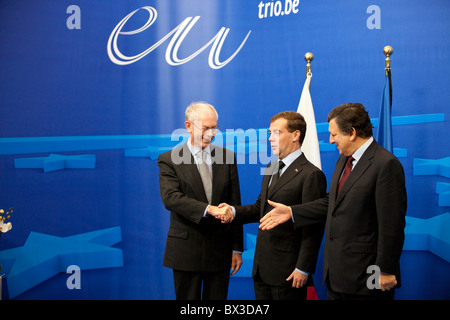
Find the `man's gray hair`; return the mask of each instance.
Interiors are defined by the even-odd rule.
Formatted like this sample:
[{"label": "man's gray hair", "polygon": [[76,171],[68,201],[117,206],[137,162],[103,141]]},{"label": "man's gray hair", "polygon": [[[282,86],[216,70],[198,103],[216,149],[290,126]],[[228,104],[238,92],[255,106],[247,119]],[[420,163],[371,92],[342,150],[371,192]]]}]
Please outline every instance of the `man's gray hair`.
[{"label": "man's gray hair", "polygon": [[211,105],[205,102],[200,101],[198,102],[192,102],[187,108],[185,112],[185,121],[188,121],[193,122],[198,119],[200,113],[206,109],[213,111],[216,116],[217,121],[218,119],[218,114],[215,108]]}]

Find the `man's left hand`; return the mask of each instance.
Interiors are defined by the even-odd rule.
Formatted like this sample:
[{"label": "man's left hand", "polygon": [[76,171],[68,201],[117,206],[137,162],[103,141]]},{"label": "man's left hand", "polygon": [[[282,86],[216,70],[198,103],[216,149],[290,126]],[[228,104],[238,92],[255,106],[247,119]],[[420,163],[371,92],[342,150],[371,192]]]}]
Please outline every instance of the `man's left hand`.
[{"label": "man's left hand", "polygon": [[242,254],[238,253],[233,253],[232,256],[231,270],[232,270],[231,276],[238,272],[240,268],[243,263]]}]

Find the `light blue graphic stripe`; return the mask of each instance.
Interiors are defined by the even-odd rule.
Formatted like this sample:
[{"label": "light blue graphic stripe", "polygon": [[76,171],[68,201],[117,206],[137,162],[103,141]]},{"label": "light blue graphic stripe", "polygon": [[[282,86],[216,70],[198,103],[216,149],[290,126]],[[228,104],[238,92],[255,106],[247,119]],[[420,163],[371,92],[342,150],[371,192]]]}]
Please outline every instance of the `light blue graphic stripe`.
[{"label": "light blue graphic stripe", "polygon": [[[400,116],[392,117],[392,126],[404,125],[421,124],[428,123],[441,122],[445,121],[445,115],[442,113],[438,113],[434,114],[426,114],[418,115]],[[323,123],[317,123],[317,133],[323,133],[328,132],[328,123],[327,122]],[[372,123],[375,128],[378,127],[379,119],[375,118],[371,119]]]},{"label": "light blue graphic stripe", "polygon": [[[42,153],[72,151],[106,150],[123,149],[131,149],[153,147],[166,148],[175,146],[182,141],[185,137],[176,134],[174,142],[172,134],[155,134],[153,135],[126,135],[82,136],[39,137],[9,138],[0,138],[0,155],[5,155]],[[445,120],[445,114],[424,114],[422,115],[401,116],[393,117],[392,121],[394,126],[437,122],[441,122]],[[317,129],[318,133],[323,133],[328,132],[328,123],[317,123]],[[233,135],[246,134],[243,130],[239,132],[223,133],[225,135]],[[375,128],[378,124],[378,119],[371,119]],[[268,129],[255,129],[259,132]],[[330,150],[321,150],[325,152]]]},{"label": "light blue graphic stripe", "polygon": [[134,135],[100,136],[73,136],[51,137],[38,137],[16,138],[0,138],[0,155],[15,154],[40,153],[70,151],[105,150],[119,149],[140,148],[151,146],[156,146],[163,147],[170,145],[177,144],[179,141],[171,141],[171,135]]}]

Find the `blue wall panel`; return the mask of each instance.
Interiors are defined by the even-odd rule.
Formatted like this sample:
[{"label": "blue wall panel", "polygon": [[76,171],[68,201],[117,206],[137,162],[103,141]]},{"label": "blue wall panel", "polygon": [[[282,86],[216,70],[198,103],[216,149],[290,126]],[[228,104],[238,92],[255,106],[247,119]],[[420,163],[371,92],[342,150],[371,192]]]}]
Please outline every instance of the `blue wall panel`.
[{"label": "blue wall panel", "polygon": [[[261,179],[260,171],[268,161],[267,130],[271,115],[286,110],[296,110],[305,78],[305,52],[313,52],[311,93],[320,140],[322,167],[329,182],[338,156],[336,149],[328,144],[326,115],[335,106],[345,102],[364,103],[377,128],[384,78],[384,45],[392,45],[393,131],[395,152],[405,168],[408,196],[406,239],[401,261],[403,286],[398,292],[397,299],[450,299],[449,202],[448,198],[450,143],[445,134],[449,129],[450,74],[449,53],[450,6],[446,0],[299,1],[295,12],[285,7],[297,2],[289,0],[200,0],[94,1],[18,0],[0,1],[0,208],[14,207],[12,231],[0,237],[0,263],[6,276],[14,270],[13,252],[23,251],[28,239],[40,234],[62,239],[113,228],[120,231],[120,241],[104,245],[123,256],[120,264],[111,262],[100,268],[81,269],[81,289],[68,289],[65,259],[57,273],[19,294],[10,289],[14,299],[174,299],[172,271],[161,265],[170,217],[159,197],[157,155],[186,138],[176,130],[184,127],[184,108],[194,100],[206,100],[217,107],[222,134],[216,141],[242,154],[239,170],[243,204],[253,203],[259,194]],[[232,278],[229,295],[230,299],[254,299],[251,280],[243,272]],[[326,299],[326,289],[321,285],[322,247],[314,281],[320,299]],[[190,24],[192,28],[175,51],[177,32]],[[224,36],[222,28],[230,28],[219,50],[214,51],[214,36]],[[117,38],[117,49],[113,45],[115,27],[131,13]],[[246,238],[257,233],[257,224],[245,226]],[[141,59],[128,64],[125,56],[135,56],[149,50]],[[265,3],[281,14],[264,13]],[[371,5],[377,5],[379,16],[368,10]],[[45,272],[36,264],[31,268],[40,274]],[[73,264],[82,263],[75,254]],[[210,59],[217,52],[218,62]],[[70,28],[78,22],[81,29]],[[373,21],[379,28],[369,28]],[[251,240],[245,247],[251,251]]]}]

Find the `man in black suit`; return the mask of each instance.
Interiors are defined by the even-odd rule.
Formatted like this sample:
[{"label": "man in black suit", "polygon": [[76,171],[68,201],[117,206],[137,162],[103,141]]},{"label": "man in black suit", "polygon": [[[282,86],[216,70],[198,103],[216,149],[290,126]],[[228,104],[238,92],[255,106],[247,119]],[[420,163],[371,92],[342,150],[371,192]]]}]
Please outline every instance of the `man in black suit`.
[{"label": "man in black suit", "polygon": [[[292,218],[296,227],[302,227],[308,224],[326,220],[326,228],[323,273],[329,299],[394,299],[394,288],[400,286],[400,269],[399,262],[404,240],[405,217],[407,205],[404,171],[398,159],[375,141],[372,136],[372,125],[367,112],[361,103],[347,103],[333,109],[328,116],[330,141],[336,145],[341,155],[337,162],[330,185],[329,193],[327,197],[302,205],[288,206],[278,203],[268,202],[276,207],[261,220],[260,229],[269,229]],[[380,270],[377,287],[382,290],[372,289],[371,280],[372,274],[370,266],[374,266]]]},{"label": "man in black suit", "polygon": [[[300,149],[306,133],[306,123],[302,115],[293,111],[285,111],[272,117],[269,130],[271,147],[278,160],[269,164],[263,177],[261,192],[255,204],[235,207],[235,219],[233,223],[244,223],[257,222],[274,207],[267,204],[267,199],[292,205],[310,201],[326,196],[326,178],[322,171],[309,162]],[[252,275],[254,279],[255,298],[259,300],[288,299],[306,300],[308,285],[312,285],[312,279],[309,275],[314,273],[324,230],[324,222],[295,230],[292,223],[288,222],[270,231],[258,231]]]},{"label": "man in black suit", "polygon": [[202,102],[195,102],[186,109],[185,125],[191,137],[185,144],[160,155],[158,159],[160,191],[163,203],[170,212],[170,224],[166,244],[163,265],[173,269],[176,298],[186,300],[197,299],[226,299],[230,273],[230,265],[234,275],[238,271],[242,263],[243,239],[243,230],[242,226],[221,223],[215,216],[227,217],[233,214],[228,208],[217,208],[218,203],[225,202],[240,206],[240,192],[236,160],[233,152],[210,144],[218,129],[218,115],[213,106]]}]

